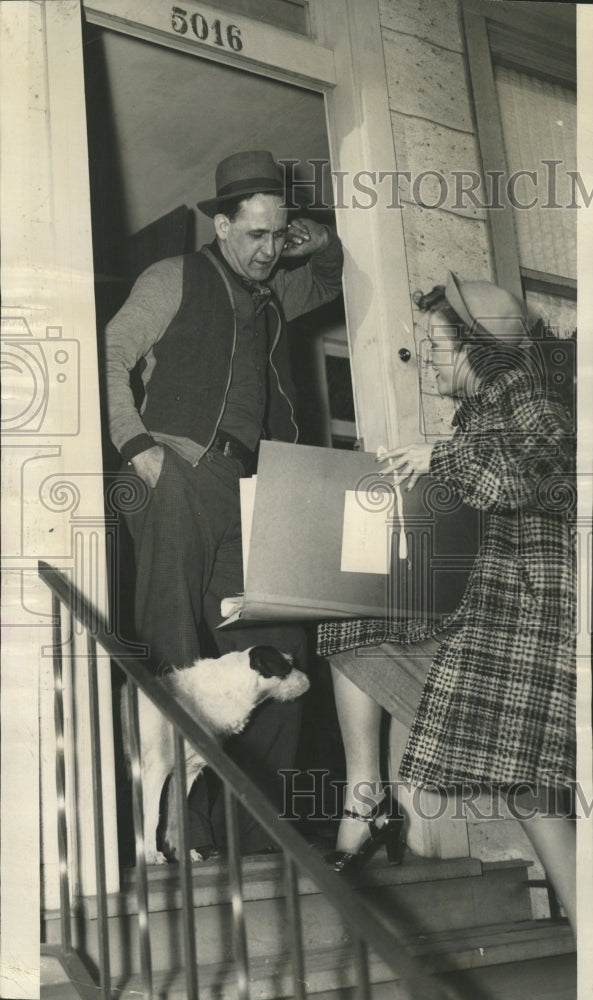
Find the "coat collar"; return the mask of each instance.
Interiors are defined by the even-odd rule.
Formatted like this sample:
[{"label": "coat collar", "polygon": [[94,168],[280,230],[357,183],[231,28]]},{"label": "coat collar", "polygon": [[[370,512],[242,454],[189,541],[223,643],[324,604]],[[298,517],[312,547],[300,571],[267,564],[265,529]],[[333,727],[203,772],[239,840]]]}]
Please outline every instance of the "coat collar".
[{"label": "coat collar", "polygon": [[500,395],[505,389],[508,384],[509,378],[516,378],[516,373],[507,371],[482,388],[473,395],[462,398],[453,418],[452,425],[463,429],[468,426],[474,416],[493,406],[497,406]]}]

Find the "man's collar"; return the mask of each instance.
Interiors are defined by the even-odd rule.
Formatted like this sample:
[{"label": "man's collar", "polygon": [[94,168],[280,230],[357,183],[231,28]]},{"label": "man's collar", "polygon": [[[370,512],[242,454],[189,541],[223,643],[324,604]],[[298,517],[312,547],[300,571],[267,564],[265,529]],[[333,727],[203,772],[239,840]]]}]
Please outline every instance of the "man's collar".
[{"label": "man's collar", "polygon": [[267,305],[272,295],[272,290],[266,282],[261,282],[247,278],[237,273],[232,267],[224,255],[216,238],[209,246],[209,248],[223,266],[228,274],[238,282],[252,296],[257,314],[259,314]]}]

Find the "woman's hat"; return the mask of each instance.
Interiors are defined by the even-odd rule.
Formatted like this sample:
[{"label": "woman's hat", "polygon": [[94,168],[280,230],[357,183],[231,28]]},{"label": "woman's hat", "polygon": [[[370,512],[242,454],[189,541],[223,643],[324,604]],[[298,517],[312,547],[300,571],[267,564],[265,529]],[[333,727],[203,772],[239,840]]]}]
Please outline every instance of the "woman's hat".
[{"label": "woman's hat", "polygon": [[529,339],[529,332],[524,304],[515,296],[499,286],[487,281],[474,281],[460,282],[453,272],[449,272],[445,289],[446,300],[472,332],[479,332],[480,326],[496,340],[503,342],[509,347],[526,346]]},{"label": "woman's hat", "polygon": [[216,197],[196,203],[199,209],[212,218],[221,210],[221,201],[232,197],[253,195],[257,193],[276,194],[284,197],[286,190],[284,171],[268,151],[257,150],[237,153],[228,156],[219,163],[215,173]]}]

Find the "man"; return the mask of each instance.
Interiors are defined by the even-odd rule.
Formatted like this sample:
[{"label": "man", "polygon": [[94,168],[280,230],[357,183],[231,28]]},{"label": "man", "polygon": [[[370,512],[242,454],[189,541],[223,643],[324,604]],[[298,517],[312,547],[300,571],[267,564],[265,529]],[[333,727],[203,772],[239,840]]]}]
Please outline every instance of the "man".
[{"label": "man", "polygon": [[[342,249],[336,234],[313,220],[287,222],[283,171],[267,151],[250,151],[226,157],[216,170],[216,197],[197,204],[214,221],[216,240],[196,253],[160,261],[141,274],[124,306],[108,325],[106,333],[106,372],[111,437],[125,460],[149,488],[148,503],[126,518],[134,541],[136,568],[135,618],[138,639],[147,643],[154,668],[188,665],[201,654],[205,637],[221,653],[262,643],[290,652],[305,667],[303,632],[297,627],[252,627],[220,631],[220,601],[243,590],[240,519],[239,479],[254,472],[257,447],[262,436],[296,442],[298,434],[293,407],[294,390],[290,381],[286,321],[335,298],[341,290]],[[229,754],[239,757],[245,770],[274,797],[279,793],[278,770],[292,766],[300,721],[300,704],[268,703],[256,712],[246,732],[228,743]],[[244,829],[243,848],[246,853],[266,846],[263,831],[249,822]],[[140,361],[146,397],[137,411],[129,376]],[[206,822],[192,838],[201,845],[213,839]],[[281,256],[303,262],[301,267],[276,269]],[[211,821],[215,828],[223,822],[215,806]]]}]

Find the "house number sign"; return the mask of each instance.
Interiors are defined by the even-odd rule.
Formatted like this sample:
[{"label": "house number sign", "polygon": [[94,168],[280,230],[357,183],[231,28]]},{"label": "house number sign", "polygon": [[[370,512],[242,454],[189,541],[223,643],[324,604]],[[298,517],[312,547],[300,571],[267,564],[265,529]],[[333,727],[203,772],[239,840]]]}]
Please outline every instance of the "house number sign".
[{"label": "house number sign", "polygon": [[198,12],[188,13],[185,9],[174,5],[171,9],[171,25],[174,32],[180,35],[192,35],[201,42],[207,42],[221,48],[227,48],[235,52],[241,52],[243,45],[240,29],[235,24],[227,24],[218,18],[211,21]]}]

